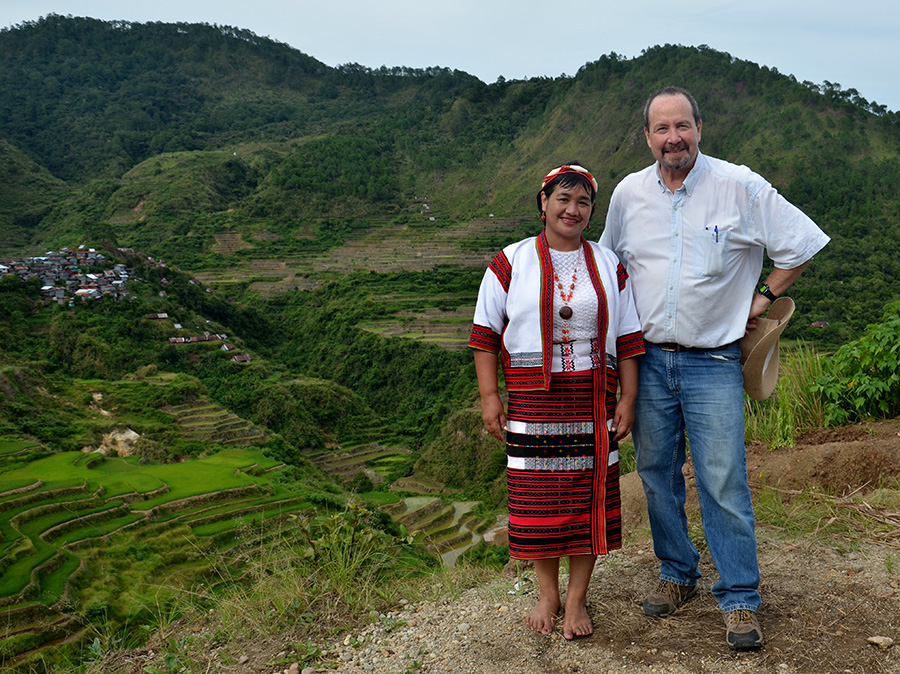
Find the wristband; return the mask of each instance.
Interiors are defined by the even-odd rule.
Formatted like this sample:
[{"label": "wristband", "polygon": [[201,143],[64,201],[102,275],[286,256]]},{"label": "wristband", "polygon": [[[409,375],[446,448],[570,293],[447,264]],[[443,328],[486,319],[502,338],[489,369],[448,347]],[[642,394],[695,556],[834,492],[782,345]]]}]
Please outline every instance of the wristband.
[{"label": "wristband", "polygon": [[774,302],[778,296],[773,293],[770,289],[768,285],[765,283],[758,288],[757,292],[770,300]]}]

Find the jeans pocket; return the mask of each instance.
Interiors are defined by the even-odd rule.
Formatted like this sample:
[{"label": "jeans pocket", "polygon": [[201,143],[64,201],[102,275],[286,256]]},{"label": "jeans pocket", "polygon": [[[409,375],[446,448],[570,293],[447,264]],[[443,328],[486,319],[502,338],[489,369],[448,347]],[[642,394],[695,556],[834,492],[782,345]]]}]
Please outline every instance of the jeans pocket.
[{"label": "jeans pocket", "polygon": [[739,349],[727,348],[729,349],[722,349],[712,350],[707,353],[710,359],[723,363],[733,363],[737,365],[740,365],[741,354]]}]

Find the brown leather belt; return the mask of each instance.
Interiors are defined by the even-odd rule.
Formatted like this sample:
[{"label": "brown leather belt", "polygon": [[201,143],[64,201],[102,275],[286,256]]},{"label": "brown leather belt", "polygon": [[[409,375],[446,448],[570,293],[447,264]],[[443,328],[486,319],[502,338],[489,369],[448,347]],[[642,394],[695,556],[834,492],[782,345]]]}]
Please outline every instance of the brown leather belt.
[{"label": "brown leather belt", "polygon": [[646,342],[650,344],[658,347],[664,351],[671,352],[686,352],[690,351],[694,352],[698,352],[723,349],[727,348],[730,344],[723,345],[715,347],[691,347],[672,342],[662,343],[658,343]]}]

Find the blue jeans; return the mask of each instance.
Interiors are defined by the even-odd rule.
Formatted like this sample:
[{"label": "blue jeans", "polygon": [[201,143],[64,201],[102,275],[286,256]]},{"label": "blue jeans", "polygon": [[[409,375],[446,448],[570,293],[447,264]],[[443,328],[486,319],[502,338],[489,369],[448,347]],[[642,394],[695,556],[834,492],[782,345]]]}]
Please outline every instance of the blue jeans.
[{"label": "blue jeans", "polygon": [[649,343],[639,365],[639,384],[633,431],[637,467],[646,495],[655,553],[661,563],[660,578],[681,585],[695,585],[700,577],[699,553],[689,537],[685,507],[686,489],[682,469],[686,456],[686,435],[689,439],[706,541],[720,578],[711,588],[723,612],[741,609],[758,610],[761,600],[758,590],[760,576],[757,557],[754,516],[748,483],[744,440],[743,383],[738,342],[725,348],[701,351],[668,352]]}]

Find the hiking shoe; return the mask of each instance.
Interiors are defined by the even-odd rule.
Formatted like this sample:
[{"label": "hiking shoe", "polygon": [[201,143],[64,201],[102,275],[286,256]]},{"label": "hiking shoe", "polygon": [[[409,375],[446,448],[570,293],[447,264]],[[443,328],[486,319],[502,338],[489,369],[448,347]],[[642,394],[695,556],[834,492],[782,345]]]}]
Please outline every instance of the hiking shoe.
[{"label": "hiking shoe", "polygon": [[642,614],[653,617],[664,618],[668,616],[697,594],[697,585],[684,586],[668,581],[660,580],[659,584],[654,592],[647,595],[642,605]]},{"label": "hiking shoe", "polygon": [[757,649],[763,645],[764,639],[755,611],[741,609],[728,612],[724,614],[726,629],[726,640],[730,648],[737,650]]}]

